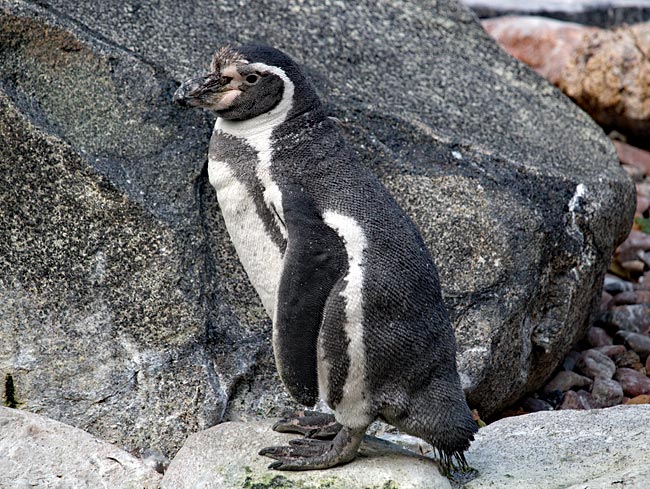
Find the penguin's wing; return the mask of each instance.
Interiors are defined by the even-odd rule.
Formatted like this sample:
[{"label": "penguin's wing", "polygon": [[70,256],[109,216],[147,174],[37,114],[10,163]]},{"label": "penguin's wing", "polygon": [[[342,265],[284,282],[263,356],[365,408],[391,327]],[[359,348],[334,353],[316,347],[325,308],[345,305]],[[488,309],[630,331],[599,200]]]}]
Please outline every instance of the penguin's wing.
[{"label": "penguin's wing", "polygon": [[317,342],[326,302],[334,285],[344,272],[347,260],[343,243],[336,233],[324,223],[320,212],[311,198],[296,187],[282,192],[283,221],[286,227],[288,238],[278,292],[278,298],[274,326],[273,344],[278,371],[282,380],[293,397],[304,405],[310,406],[316,403],[318,396],[317,361]]}]

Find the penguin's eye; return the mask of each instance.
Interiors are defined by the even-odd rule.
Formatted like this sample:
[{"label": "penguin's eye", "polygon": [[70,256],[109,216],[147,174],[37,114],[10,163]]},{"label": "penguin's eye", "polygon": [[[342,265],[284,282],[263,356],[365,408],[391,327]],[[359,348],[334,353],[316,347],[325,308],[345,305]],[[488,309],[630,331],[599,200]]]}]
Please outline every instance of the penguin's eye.
[{"label": "penguin's eye", "polygon": [[257,74],[250,74],[246,76],[245,80],[247,84],[252,85],[256,84],[259,80],[260,76]]}]

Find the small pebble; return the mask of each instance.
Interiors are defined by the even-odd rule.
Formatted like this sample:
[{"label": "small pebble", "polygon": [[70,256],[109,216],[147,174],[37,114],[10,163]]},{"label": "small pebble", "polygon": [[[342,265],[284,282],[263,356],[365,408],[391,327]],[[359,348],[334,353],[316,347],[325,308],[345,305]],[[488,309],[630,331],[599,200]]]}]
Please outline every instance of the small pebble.
[{"label": "small pebble", "polygon": [[637,304],[646,304],[650,303],[650,290],[637,290],[633,291],[626,291],[619,294],[612,298],[611,302],[607,304],[611,307],[612,306],[626,305]]},{"label": "small pebble", "polygon": [[650,198],[637,194],[636,211],[634,211],[638,214],[643,214],[650,206]]},{"label": "small pebble", "polygon": [[529,397],[524,400],[522,404],[522,408],[524,411],[531,412],[546,411],[553,410],[553,408],[550,404],[543,400]]},{"label": "small pebble", "polygon": [[[641,255],[639,257],[646,265],[646,266],[650,267],[650,252],[646,251]],[[645,303],[649,302],[645,299],[642,299],[637,302],[641,303]]]},{"label": "small pebble", "polygon": [[565,392],[575,387],[579,388],[584,387],[590,388],[593,382],[592,380],[587,377],[578,374],[572,371],[567,371],[560,371],[543,389],[546,392],[551,392],[557,390]]},{"label": "small pebble", "polygon": [[601,295],[600,310],[603,311],[607,310],[613,298],[613,296],[609,293],[603,290]]},{"label": "small pebble", "polygon": [[587,340],[591,346],[595,347],[599,347],[613,344],[613,340],[607,333],[604,329],[596,326],[593,326],[587,329]]},{"label": "small pebble", "polygon": [[645,197],[650,197],[650,182],[646,181],[642,182],[641,182],[636,185],[637,194],[640,195],[647,196]]},{"label": "small pebble", "polygon": [[616,334],[623,338],[628,346],[642,358],[640,359],[645,359],[650,353],[650,337],[642,334],[626,331],[620,331]]},{"label": "small pebble", "polygon": [[643,394],[630,399],[629,399],[624,403],[626,404],[650,404],[650,395],[646,394]]},{"label": "small pebble", "polygon": [[632,229],[627,237],[623,243],[619,246],[618,251],[620,253],[626,252],[629,248],[633,248],[646,250],[650,250],[650,235],[638,230]]},{"label": "small pebble", "polygon": [[601,408],[614,406],[620,404],[624,396],[623,390],[619,383],[610,379],[595,379],[591,392],[592,397],[595,407]]},{"label": "small pebble", "polygon": [[603,328],[612,334],[620,329],[635,332],[644,332],[650,325],[650,306],[642,304],[617,306],[605,312],[601,313],[597,316],[595,325]]},{"label": "small pebble", "polygon": [[622,292],[629,291],[633,291],[633,284],[618,277],[611,275],[605,275],[603,290],[611,295],[615,295]]},{"label": "small pebble", "polygon": [[611,379],[616,369],[615,363],[608,357],[602,353],[594,349],[590,349],[583,352],[576,365],[584,374],[593,379],[600,378]]},{"label": "small pebble", "polygon": [[637,260],[641,260],[644,253],[644,249],[633,247],[626,247],[623,251],[619,251],[618,257],[617,258],[620,263],[624,262]]},{"label": "small pebble", "polygon": [[643,366],[637,353],[630,350],[626,350],[625,352],[619,355],[612,357],[615,363],[618,368],[630,368],[638,371],[642,369]]},{"label": "small pebble", "polygon": [[539,393],[538,398],[546,402],[551,405],[555,410],[562,400],[564,395],[562,391],[558,390],[552,390],[550,391],[546,391]]},{"label": "small pebble", "polygon": [[584,409],[578,395],[575,391],[567,391],[564,395],[563,399],[558,409],[562,410],[567,409]]},{"label": "small pebble", "polygon": [[620,166],[630,177],[634,182],[639,182],[643,181],[644,177],[644,173],[642,169],[631,165],[621,164]]},{"label": "small pebble", "polygon": [[564,370],[570,371],[574,369],[576,365],[578,359],[581,355],[581,353],[575,350],[571,350],[565,357],[563,361],[563,365],[562,366]]},{"label": "small pebble", "polygon": [[584,390],[579,390],[577,393],[579,404],[583,409],[592,409],[596,407],[595,402],[592,397],[591,393]]},{"label": "small pebble", "polygon": [[635,370],[627,368],[620,368],[616,370],[614,379],[618,381],[626,395],[632,398],[644,394],[650,394],[650,378]]},{"label": "small pebble", "polygon": [[621,267],[626,270],[630,272],[637,273],[642,273],[645,268],[645,263],[640,260],[629,260],[621,263]]},{"label": "small pebble", "polygon": [[604,354],[610,358],[614,359],[616,356],[624,354],[627,350],[624,345],[605,345],[607,346],[598,347],[594,349]]}]

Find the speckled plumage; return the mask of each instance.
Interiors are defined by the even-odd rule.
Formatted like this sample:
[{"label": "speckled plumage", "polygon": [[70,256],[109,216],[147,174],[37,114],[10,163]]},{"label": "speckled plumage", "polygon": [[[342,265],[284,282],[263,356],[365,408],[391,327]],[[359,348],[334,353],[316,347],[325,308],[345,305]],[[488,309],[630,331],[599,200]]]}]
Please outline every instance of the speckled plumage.
[{"label": "speckled plumage", "polygon": [[[291,59],[273,48],[255,46],[219,52],[215,66],[229,76],[221,82],[232,102],[225,109],[219,101],[218,119],[210,146],[209,174],[218,196],[226,224],[242,262],[273,321],[273,345],[279,374],[291,394],[305,405],[313,405],[319,396],[328,402],[342,428],[330,449],[305,443],[304,452],[278,447],[263,453],[279,460],[273,467],[293,470],[328,467],[351,460],[368,425],[378,417],[433,444],[447,464],[455,456],[462,462],[462,453],[469,445],[476,427],[464,397],[456,369],[454,336],[441,295],[436,268],[415,225],[391,197],[376,177],[358,162],[333,121],[327,117],[314,90]],[[254,86],[245,85],[250,73],[254,73]],[[183,98],[189,90],[180,87]]]}]

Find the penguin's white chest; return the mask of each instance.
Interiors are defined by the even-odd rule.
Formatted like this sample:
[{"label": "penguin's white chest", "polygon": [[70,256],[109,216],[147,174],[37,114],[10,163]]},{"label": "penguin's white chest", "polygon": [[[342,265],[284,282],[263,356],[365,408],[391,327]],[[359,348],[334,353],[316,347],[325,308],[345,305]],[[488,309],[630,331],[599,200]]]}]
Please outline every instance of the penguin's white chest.
[{"label": "penguin's white chest", "polygon": [[[264,222],[257,209],[251,190],[239,179],[227,162],[211,159],[208,164],[209,181],[217,193],[217,197],[227,229],[240,260],[252,284],[256,290],[269,316],[274,319],[277,299],[277,291],[282,271],[283,260],[281,251],[266,228]],[[274,191],[274,185],[268,185],[264,195],[266,205],[275,207],[277,213],[282,211],[281,194]],[[256,169],[258,162],[251,162],[251,170]]]}]

